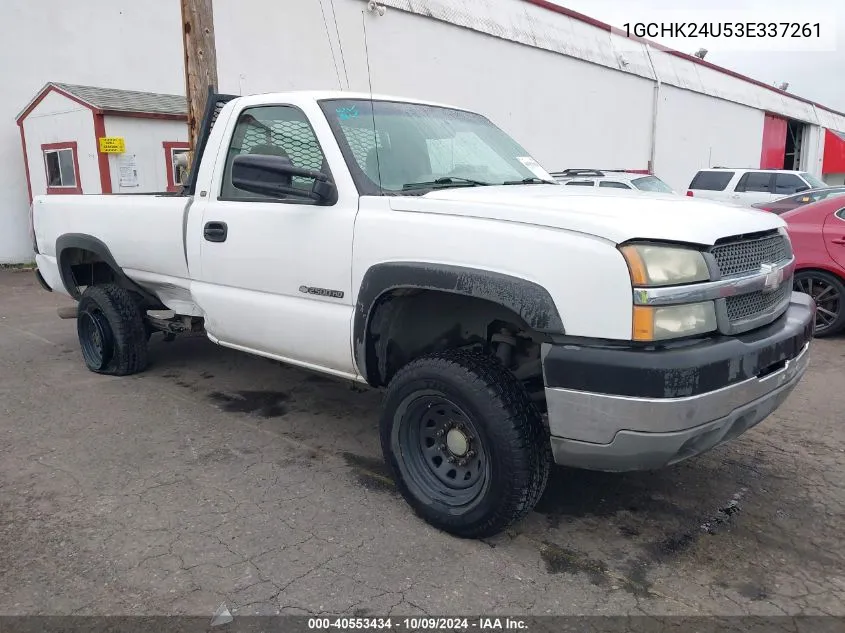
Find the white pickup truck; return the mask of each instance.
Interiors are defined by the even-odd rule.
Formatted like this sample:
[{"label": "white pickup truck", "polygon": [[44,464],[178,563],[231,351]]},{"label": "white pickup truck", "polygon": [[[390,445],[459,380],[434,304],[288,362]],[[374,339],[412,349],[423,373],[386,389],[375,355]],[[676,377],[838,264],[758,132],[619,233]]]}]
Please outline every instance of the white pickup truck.
[{"label": "white pickup truck", "polygon": [[387,389],[381,423],[381,444],[400,491],[419,515],[437,527],[467,538],[492,535],[530,511],[543,492],[551,463],[610,471],[659,468],[696,455],[746,431],[779,407],[806,370],[816,308],[808,296],[792,292],[793,253],[781,218],[761,211],[732,209],[714,202],[561,187],[512,139],[480,114],[436,104],[357,94],[304,92],[235,97],[216,95],[210,100],[189,183],[181,194],[49,196],[34,199],[32,219],[39,279],[45,287],[77,299],[77,328],[84,361],[91,371],[117,375],[137,373],[147,366],[147,341],[152,332],[204,331],[214,343]]}]

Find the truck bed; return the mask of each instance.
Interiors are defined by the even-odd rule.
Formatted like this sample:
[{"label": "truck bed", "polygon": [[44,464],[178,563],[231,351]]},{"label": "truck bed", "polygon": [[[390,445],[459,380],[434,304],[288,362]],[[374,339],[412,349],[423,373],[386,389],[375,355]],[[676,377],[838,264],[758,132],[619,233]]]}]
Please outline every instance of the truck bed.
[{"label": "truck bed", "polygon": [[61,195],[37,196],[33,202],[33,226],[38,252],[36,258],[39,271],[54,291],[67,293],[60,276],[56,253],[57,240],[64,235],[85,234],[106,244],[115,261],[127,276],[160,297],[165,304],[175,301],[189,300],[189,277],[184,242],[186,211],[190,198],[182,196],[162,195]]}]

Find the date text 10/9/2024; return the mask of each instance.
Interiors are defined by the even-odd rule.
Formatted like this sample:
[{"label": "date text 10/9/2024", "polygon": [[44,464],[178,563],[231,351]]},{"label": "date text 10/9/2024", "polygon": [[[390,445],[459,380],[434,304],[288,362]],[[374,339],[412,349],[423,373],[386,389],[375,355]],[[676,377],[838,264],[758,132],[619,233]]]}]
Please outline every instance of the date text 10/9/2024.
[{"label": "date text 10/9/2024", "polygon": [[371,617],[344,617],[334,618],[326,617],[308,618],[308,628],[312,630],[398,630],[402,629],[415,630],[448,631],[468,631],[527,630],[527,624],[524,619],[508,617],[479,617],[475,618],[461,617],[428,617],[379,618]]}]

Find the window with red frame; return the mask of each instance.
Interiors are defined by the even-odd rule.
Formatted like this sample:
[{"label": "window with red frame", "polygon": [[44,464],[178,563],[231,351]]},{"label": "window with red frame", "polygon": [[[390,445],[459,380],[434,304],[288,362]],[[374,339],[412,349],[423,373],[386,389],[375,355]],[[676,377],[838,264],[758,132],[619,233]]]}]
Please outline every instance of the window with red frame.
[{"label": "window with red frame", "polygon": [[79,166],[76,142],[63,142],[61,143],[45,144],[41,146],[44,162],[47,187],[47,194],[82,194],[79,170]]},{"label": "window with red frame", "polygon": [[189,144],[185,142],[171,142],[165,141],[163,144],[165,154],[166,166],[167,192],[178,192],[187,175],[187,169],[176,165],[176,159],[179,155],[188,153],[189,149]]}]

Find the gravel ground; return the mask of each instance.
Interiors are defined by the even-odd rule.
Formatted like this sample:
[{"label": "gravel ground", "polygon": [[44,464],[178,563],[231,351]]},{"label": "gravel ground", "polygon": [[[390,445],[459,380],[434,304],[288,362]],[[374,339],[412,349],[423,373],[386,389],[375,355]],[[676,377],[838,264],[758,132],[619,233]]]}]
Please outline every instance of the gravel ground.
[{"label": "gravel ground", "polygon": [[434,530],[416,518],[396,492],[379,454],[377,429],[380,393],[217,347],[199,335],[169,343],[153,337],[150,370],[129,378],[102,377],[84,370],[73,322],[56,318],[56,309],[68,300],[41,291],[30,272],[0,272],[0,614],[212,614],[222,601],[236,614],[595,614],[845,615],[845,434],[841,413],[845,404],[845,338],[815,341],[809,372],[781,410],[727,446],[662,471],[617,475],[556,468],[538,510],[507,533],[483,542],[460,540]]}]

